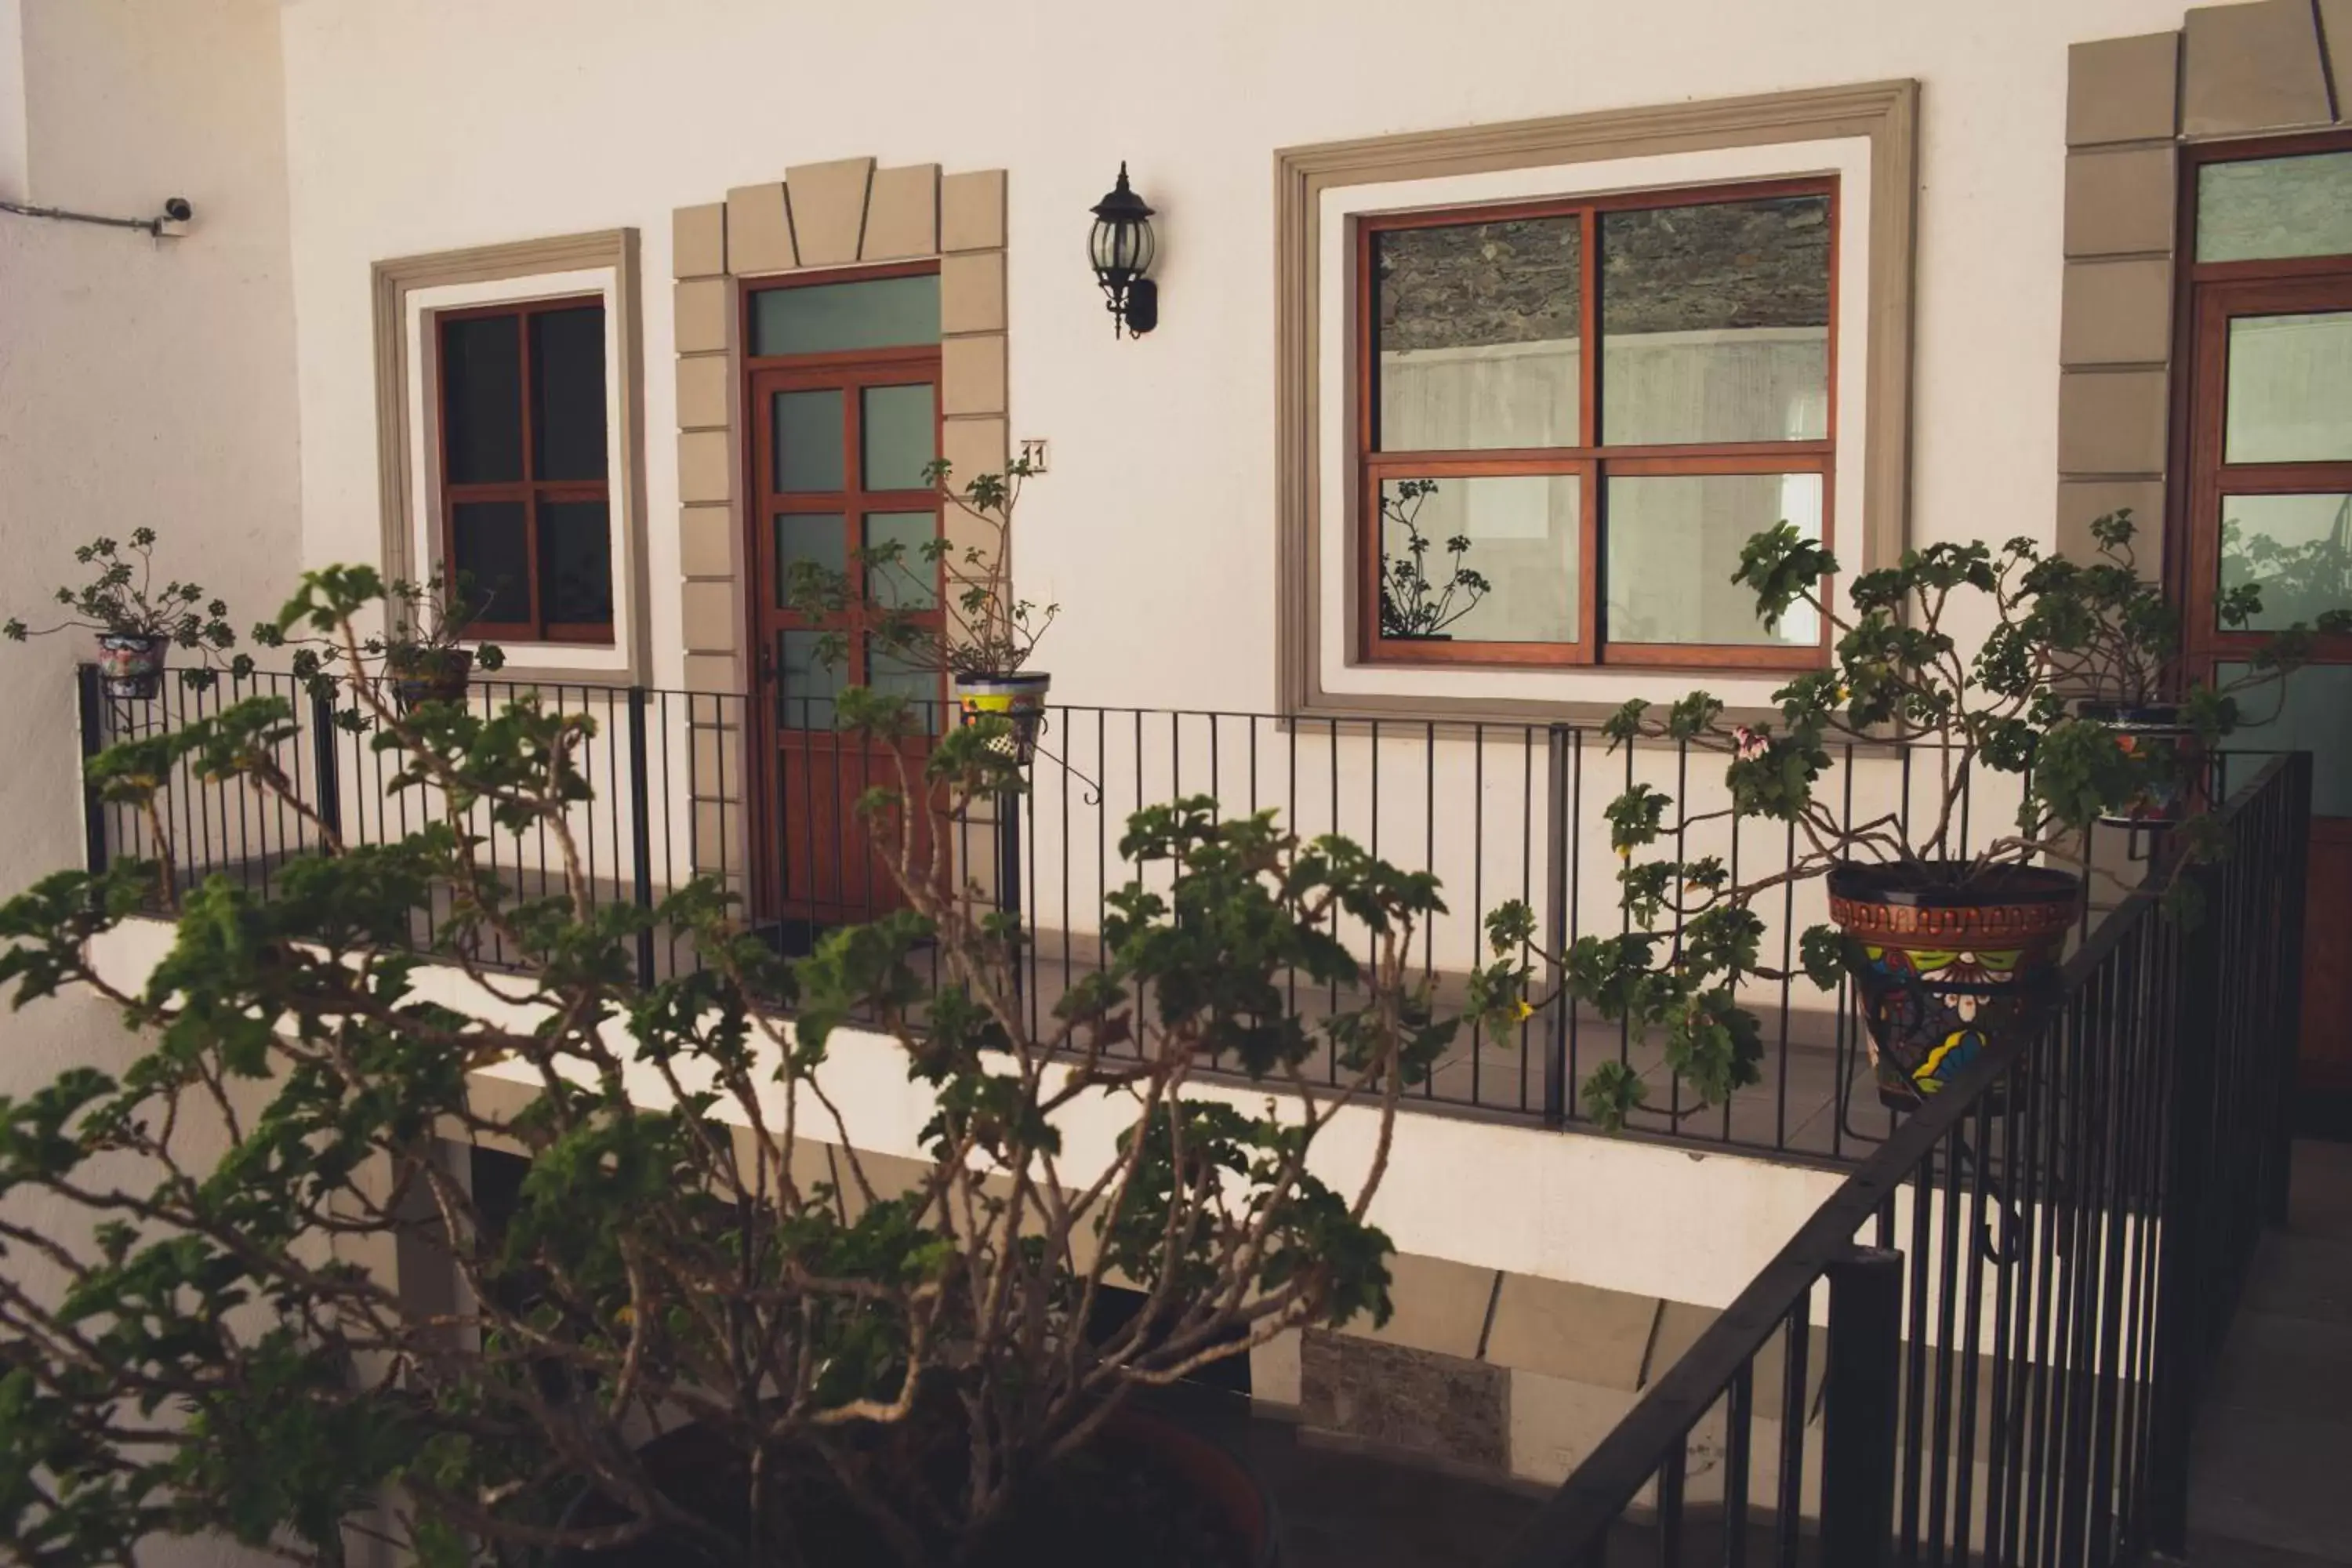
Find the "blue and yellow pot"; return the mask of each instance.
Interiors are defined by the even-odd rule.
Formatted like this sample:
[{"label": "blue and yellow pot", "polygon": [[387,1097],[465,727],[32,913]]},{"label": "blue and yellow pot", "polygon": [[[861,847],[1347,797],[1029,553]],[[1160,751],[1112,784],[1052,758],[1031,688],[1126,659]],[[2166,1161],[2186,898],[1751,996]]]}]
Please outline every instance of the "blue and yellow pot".
[{"label": "blue and yellow pot", "polygon": [[1013,729],[1010,742],[1017,763],[1026,767],[1034,759],[1037,737],[1044,721],[1051,675],[1038,672],[973,673],[956,671],[950,687],[962,723],[969,725],[984,717],[1007,719]]},{"label": "blue and yellow pot", "polygon": [[109,632],[98,636],[98,663],[108,696],[127,700],[152,700],[158,692],[170,644],[167,638],[156,635]]},{"label": "blue and yellow pot", "polygon": [[1963,880],[1961,866],[1842,865],[1828,875],[1832,919],[1843,932],[1845,966],[1855,985],[1868,1031],[1874,1077],[1882,1102],[1895,1110],[1916,1110],[1998,1039],[2037,1030],[2054,992],[2057,966],[2080,907],[2080,879],[2046,867],[2000,867]]}]

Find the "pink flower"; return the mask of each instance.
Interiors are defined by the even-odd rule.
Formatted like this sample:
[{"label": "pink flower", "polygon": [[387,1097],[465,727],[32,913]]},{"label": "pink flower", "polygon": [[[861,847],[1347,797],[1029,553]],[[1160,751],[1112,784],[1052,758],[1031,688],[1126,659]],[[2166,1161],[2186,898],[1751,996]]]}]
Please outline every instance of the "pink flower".
[{"label": "pink flower", "polygon": [[1764,732],[1742,725],[1734,727],[1732,733],[1735,742],[1735,755],[1738,760],[1748,761],[1762,757],[1769,748],[1769,738]]}]

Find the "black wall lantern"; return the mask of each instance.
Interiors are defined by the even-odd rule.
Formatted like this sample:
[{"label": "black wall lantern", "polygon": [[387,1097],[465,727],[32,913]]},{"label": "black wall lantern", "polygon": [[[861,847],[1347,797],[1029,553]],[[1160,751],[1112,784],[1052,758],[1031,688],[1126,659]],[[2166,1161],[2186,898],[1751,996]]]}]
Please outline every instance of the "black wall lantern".
[{"label": "black wall lantern", "polygon": [[1114,319],[1114,336],[1123,328],[1129,336],[1139,336],[1155,329],[1158,314],[1157,284],[1147,276],[1155,254],[1155,242],[1150,221],[1153,211],[1130,187],[1126,164],[1122,162],[1115,187],[1091,209],[1097,218],[1090,236],[1090,260]]}]

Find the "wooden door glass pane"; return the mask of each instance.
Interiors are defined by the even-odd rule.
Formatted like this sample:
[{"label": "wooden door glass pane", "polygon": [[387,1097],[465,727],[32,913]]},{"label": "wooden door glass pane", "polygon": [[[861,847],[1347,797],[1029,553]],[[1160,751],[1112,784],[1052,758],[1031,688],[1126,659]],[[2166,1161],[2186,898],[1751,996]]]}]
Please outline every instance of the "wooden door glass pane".
[{"label": "wooden door glass pane", "polygon": [[2352,610],[2352,493],[2266,493],[2223,496],[2220,587],[2225,593],[2252,584],[2261,590],[2262,608],[2242,629],[2275,632],[2299,624],[2315,625],[2321,615],[2334,609]]},{"label": "wooden door glass pane", "polygon": [[1575,473],[1391,479],[1381,482],[1381,636],[1383,641],[1449,640],[1523,643],[1570,643],[1579,640],[1581,480]]},{"label": "wooden door glass pane", "polygon": [[2196,258],[2202,263],[2352,254],[2352,152],[2336,152],[2207,163],[2198,171]]},{"label": "wooden door glass pane", "polygon": [[944,716],[938,672],[913,663],[876,639],[869,638],[866,650],[867,685],[878,695],[905,697],[922,733],[940,734]]},{"label": "wooden door glass pane", "polygon": [[937,537],[937,514],[924,511],[867,512],[863,519],[863,548],[870,552],[895,548],[894,557],[870,560],[866,574],[866,595],[874,604],[911,612],[935,609],[940,605],[937,585],[940,567],[926,554],[924,547]]},{"label": "wooden door glass pane", "polygon": [[[2241,699],[2242,721],[2223,744],[2230,753],[2306,750],[2314,753],[2313,814],[2316,816],[2352,817],[2352,664],[2312,664],[2293,672],[2280,685],[2256,690]],[[2263,755],[2229,757],[2225,770],[2225,786],[2233,790],[2268,759]],[[2216,667],[2216,681],[2224,685],[2245,675],[2246,664],[2223,662]]]},{"label": "wooden door glass pane", "polygon": [[527,319],[531,348],[533,478],[540,479],[606,479],[606,431],[604,312],[601,304],[530,313]]},{"label": "wooden door glass pane", "polygon": [[523,479],[521,369],[518,317],[505,315],[444,320],[440,342],[446,482],[453,485],[515,481]]},{"label": "wooden door glass pane", "polygon": [[763,289],[751,295],[750,352],[755,358],[937,343],[940,336],[939,279],[935,272],[919,275]]},{"label": "wooden door glass pane", "polygon": [[792,601],[792,584],[796,567],[805,562],[826,582],[836,581],[847,572],[847,556],[844,513],[777,513],[773,518],[776,607],[789,608]]},{"label": "wooden door glass pane", "polygon": [[1581,220],[1569,216],[1378,231],[1371,235],[1379,450],[1397,451],[1557,447],[1580,444]]},{"label": "wooden door glass pane", "polygon": [[1601,440],[1610,445],[1825,439],[1828,435],[1832,224],[1827,195],[1804,195],[1601,214]]},{"label": "wooden door glass pane", "polygon": [[1605,637],[1614,641],[1650,644],[1803,647],[1819,644],[1820,616],[1807,606],[1796,606],[1769,631],[1756,616],[1754,592],[1731,581],[1744,546],[1752,534],[1785,520],[1810,540],[1822,538],[1823,479],[1818,473],[1611,477],[1605,481],[1603,513],[1607,583]]},{"label": "wooden door glass pane", "polygon": [[937,456],[936,421],[932,386],[925,384],[868,387],[863,390],[860,427],[862,487],[867,491],[923,489],[930,487],[925,470]]},{"label": "wooden door glass pane", "polygon": [[780,493],[835,493],[844,489],[845,401],[842,390],[829,388],[775,393],[771,399],[774,456],[773,489]]},{"label": "wooden door glass pane", "polygon": [[453,571],[466,581],[473,600],[484,606],[475,618],[488,624],[511,625],[530,623],[530,557],[525,504],[520,500],[460,501],[452,506]]},{"label": "wooden door glass pane", "polygon": [[2224,461],[2231,464],[2352,460],[2352,310],[2233,318],[2229,322]]},{"label": "wooden door glass pane", "polygon": [[835,726],[835,699],[846,683],[842,670],[824,659],[820,647],[824,634],[812,630],[784,629],[777,633],[777,713],[779,724],[785,729],[831,731]]},{"label": "wooden door glass pane", "polygon": [[539,509],[542,617],[547,623],[575,626],[609,624],[613,615],[608,503],[600,500],[541,500]]}]

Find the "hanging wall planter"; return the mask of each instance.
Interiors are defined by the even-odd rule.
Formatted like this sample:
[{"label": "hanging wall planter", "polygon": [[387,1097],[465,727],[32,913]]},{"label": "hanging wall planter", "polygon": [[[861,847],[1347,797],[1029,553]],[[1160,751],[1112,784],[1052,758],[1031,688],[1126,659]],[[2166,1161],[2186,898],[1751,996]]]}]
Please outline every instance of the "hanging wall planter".
[{"label": "hanging wall planter", "polygon": [[1869,1035],[1869,1048],[1881,1102],[1895,1110],[1915,1110],[1993,1043],[2039,1027],[2068,931],[2077,917],[2082,889],[2079,878],[2044,867],[1999,867],[1963,884],[1928,881],[1939,870],[1958,872],[1958,867],[1845,864],[1828,872],[1831,917],[1843,933],[1845,968],[1856,987]]},{"label": "hanging wall planter", "polygon": [[411,645],[394,647],[387,650],[384,668],[393,680],[395,700],[404,713],[426,701],[462,702],[467,695],[474,661],[474,650],[463,647],[444,647]]},{"label": "hanging wall planter", "polygon": [[131,700],[152,700],[159,690],[170,641],[162,636],[122,633],[103,633],[98,638],[98,662],[108,696]]},{"label": "hanging wall planter", "polygon": [[1017,763],[1026,767],[1034,759],[1037,737],[1045,718],[1045,701],[1052,678],[1045,672],[971,673],[958,671],[952,678],[952,692],[962,723],[969,725],[984,717],[997,717],[1008,720],[1013,731],[1009,742]]},{"label": "hanging wall planter", "polygon": [[2163,778],[2135,794],[2116,810],[2101,816],[2100,821],[2107,825],[2142,829],[2172,826],[2185,820],[2195,809],[2194,791],[2203,773],[2205,756],[2195,728],[2184,721],[2180,705],[2174,703],[2130,704],[2086,701],[2077,704],[2076,717],[2103,724],[2116,731],[2122,742],[2152,757],[2162,768]]}]

